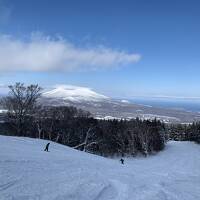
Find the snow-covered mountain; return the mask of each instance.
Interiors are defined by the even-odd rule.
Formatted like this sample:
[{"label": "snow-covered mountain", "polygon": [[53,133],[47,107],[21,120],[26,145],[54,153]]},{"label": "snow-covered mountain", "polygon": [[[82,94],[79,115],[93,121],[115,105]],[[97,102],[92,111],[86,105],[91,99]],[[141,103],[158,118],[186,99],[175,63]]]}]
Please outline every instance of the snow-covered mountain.
[{"label": "snow-covered mountain", "polygon": [[108,119],[118,118],[116,119],[124,118],[129,119],[138,117],[142,119],[152,119],[156,118],[164,122],[169,123],[173,122],[174,123],[188,123],[200,120],[200,114],[198,113],[188,112],[181,110],[167,109],[149,106],[147,105],[135,104],[123,99],[119,100],[113,99],[106,96],[98,93],[89,88],[85,87],[76,86],[68,85],[58,85],[49,90],[44,92],[42,96],[41,101],[44,105],[53,106],[74,106],[90,112],[94,117],[101,119]]},{"label": "snow-covered mountain", "polygon": [[90,101],[95,102],[108,100],[109,98],[103,95],[99,94],[95,92],[91,89],[90,88],[74,86],[70,85],[60,85],[56,86],[51,90],[44,93],[43,94],[44,97],[49,98],[56,98],[68,101],[77,102]]},{"label": "snow-covered mountain", "polygon": [[125,158],[125,165],[120,164],[119,159],[110,159],[78,151],[62,145],[51,142],[50,147],[50,152],[44,152],[43,150],[48,141],[36,139],[17,137],[0,136],[0,200],[84,200],[168,200],[200,200],[200,146],[191,142],[169,142],[166,146],[165,150],[156,155],[145,158]]}]

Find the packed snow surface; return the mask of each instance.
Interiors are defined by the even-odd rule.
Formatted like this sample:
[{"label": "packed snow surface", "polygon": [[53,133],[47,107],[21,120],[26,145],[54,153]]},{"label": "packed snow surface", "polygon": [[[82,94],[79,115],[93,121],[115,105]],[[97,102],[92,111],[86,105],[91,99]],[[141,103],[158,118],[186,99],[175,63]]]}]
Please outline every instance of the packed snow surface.
[{"label": "packed snow surface", "polygon": [[3,200],[168,200],[200,200],[200,146],[190,142],[169,142],[165,150],[155,155],[144,158],[140,157],[136,158],[127,158],[124,165],[120,164],[119,159],[110,159],[82,152],[57,144],[51,142],[50,147],[50,152],[44,152],[43,149],[48,141],[35,139],[0,136],[0,199]]},{"label": "packed snow surface", "polygon": [[53,89],[44,93],[43,94],[44,97],[51,98],[60,98],[64,100],[67,100],[75,102],[84,101],[100,101],[104,100],[109,99],[109,98],[101,94],[99,94],[90,89],[91,88],[82,87],[67,85],[58,85]]}]

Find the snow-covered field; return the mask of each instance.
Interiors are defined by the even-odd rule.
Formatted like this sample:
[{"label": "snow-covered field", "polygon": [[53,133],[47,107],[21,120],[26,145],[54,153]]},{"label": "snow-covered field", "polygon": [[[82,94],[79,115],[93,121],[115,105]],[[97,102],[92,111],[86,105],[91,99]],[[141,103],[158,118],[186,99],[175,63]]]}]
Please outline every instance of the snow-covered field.
[{"label": "snow-covered field", "polygon": [[0,136],[0,200],[95,200],[183,200],[200,200],[200,145],[188,142],[169,142],[164,151],[147,158],[141,158],[125,159],[125,165],[120,164],[119,160],[109,159],[77,151],[61,145],[53,143],[50,144],[50,152],[44,152],[43,150],[47,141],[35,139]]}]

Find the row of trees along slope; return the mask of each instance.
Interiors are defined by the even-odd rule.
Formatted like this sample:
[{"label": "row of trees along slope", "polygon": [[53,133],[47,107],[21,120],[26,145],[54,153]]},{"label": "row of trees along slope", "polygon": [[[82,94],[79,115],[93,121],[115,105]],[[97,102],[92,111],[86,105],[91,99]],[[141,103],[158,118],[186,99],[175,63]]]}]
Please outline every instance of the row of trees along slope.
[{"label": "row of trees along slope", "polygon": [[152,121],[146,120],[133,119],[128,121],[126,120],[98,120],[92,117],[89,112],[73,107],[60,106],[60,107],[47,106],[39,104],[42,90],[38,85],[32,85],[26,86],[21,83],[17,83],[14,85],[8,87],[10,91],[8,96],[1,99],[1,105],[8,111],[4,120],[4,123],[1,123],[1,134],[32,137],[51,140],[80,150],[105,156],[120,155],[135,155],[139,153],[146,155],[153,152],[163,150],[165,143],[165,125],[156,119]]}]

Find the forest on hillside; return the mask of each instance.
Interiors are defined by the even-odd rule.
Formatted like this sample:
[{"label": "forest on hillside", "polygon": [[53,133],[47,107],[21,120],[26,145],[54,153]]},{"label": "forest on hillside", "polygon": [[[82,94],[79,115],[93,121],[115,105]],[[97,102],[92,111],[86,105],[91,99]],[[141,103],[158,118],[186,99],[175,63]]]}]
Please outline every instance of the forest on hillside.
[{"label": "forest on hillside", "polygon": [[200,123],[185,126],[181,125],[167,125],[157,120],[140,120],[139,118],[128,120],[100,120],[93,118],[89,112],[69,106],[60,106],[56,107],[51,106],[39,105],[38,100],[41,95],[41,88],[37,85],[26,86],[21,83],[16,83],[15,85],[9,86],[10,91],[8,96],[1,99],[1,106],[8,111],[3,117],[0,124],[0,134],[7,135],[29,137],[51,140],[83,151],[93,153],[104,156],[112,156],[116,155],[123,156],[134,156],[139,153],[145,155],[145,156],[154,152],[161,151],[165,146],[166,141],[169,139],[199,141],[200,131]]},{"label": "forest on hillside", "polygon": [[21,83],[16,83],[15,85],[9,86],[10,91],[8,96],[1,99],[1,104],[8,112],[5,114],[3,122],[0,127],[1,131],[1,134],[8,135],[31,137],[51,140],[80,150],[106,156],[118,155],[122,156],[127,155],[135,155],[139,153],[146,155],[153,152],[163,150],[165,143],[165,126],[159,121],[155,120],[151,121],[147,120],[143,121],[138,119],[134,119],[129,121],[125,120],[98,120],[92,117],[89,112],[73,107],[68,107],[64,106],[60,107],[51,107],[43,105],[39,105],[37,100],[41,97],[41,88],[37,85],[26,86]]}]

